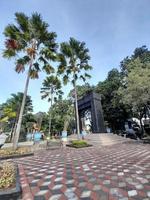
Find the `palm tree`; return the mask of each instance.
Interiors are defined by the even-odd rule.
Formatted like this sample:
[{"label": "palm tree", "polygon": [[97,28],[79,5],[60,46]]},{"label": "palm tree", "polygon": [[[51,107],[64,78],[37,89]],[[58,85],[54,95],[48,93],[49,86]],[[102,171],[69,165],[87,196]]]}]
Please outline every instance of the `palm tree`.
[{"label": "palm tree", "polygon": [[61,90],[61,83],[57,76],[52,75],[47,77],[46,78],[43,82],[43,87],[41,88],[42,98],[43,99],[47,98],[50,103],[49,116],[49,136],[51,136],[51,118],[52,118],[51,114],[51,110],[53,102],[54,100],[56,103],[57,99],[61,99],[62,97],[63,92]]},{"label": "palm tree", "polygon": [[5,28],[4,32],[5,38],[6,36],[5,49],[3,55],[6,59],[12,58],[16,58],[16,67],[15,69],[17,73],[24,72],[27,65],[28,69],[27,76],[24,93],[23,98],[17,125],[14,141],[13,145],[16,150],[20,133],[20,132],[25,102],[26,97],[30,78],[34,79],[38,78],[38,73],[42,70],[49,74],[55,69],[49,64],[49,61],[55,61],[57,45],[55,41],[56,37],[56,33],[48,31],[48,24],[42,20],[41,15],[37,13],[33,13],[31,17],[26,16],[24,13],[16,13],[15,16],[16,24],[10,24]]},{"label": "palm tree", "polygon": [[[16,93],[18,94],[11,94],[12,97],[9,99],[8,99],[6,103],[16,112],[16,117],[14,121],[14,125],[12,126],[11,137],[11,141],[13,142],[17,126],[17,122],[18,120],[21,107],[23,96],[24,94],[20,92]],[[32,96],[27,95],[26,98],[25,102],[23,115],[25,115],[29,112],[32,112],[33,110],[32,102],[31,97]]]},{"label": "palm tree", "polygon": [[92,69],[88,62],[90,60],[89,51],[85,46],[85,42],[81,42],[73,38],[70,38],[69,42],[65,42],[61,43],[60,50],[59,59],[60,63],[58,69],[58,74],[62,74],[63,76],[63,80],[64,84],[67,84],[70,80],[72,83],[74,88],[75,102],[76,122],[77,131],[78,137],[80,136],[79,119],[78,109],[77,96],[77,90],[76,83],[78,79],[82,79],[85,83],[86,79],[91,77],[87,72],[87,71]]}]

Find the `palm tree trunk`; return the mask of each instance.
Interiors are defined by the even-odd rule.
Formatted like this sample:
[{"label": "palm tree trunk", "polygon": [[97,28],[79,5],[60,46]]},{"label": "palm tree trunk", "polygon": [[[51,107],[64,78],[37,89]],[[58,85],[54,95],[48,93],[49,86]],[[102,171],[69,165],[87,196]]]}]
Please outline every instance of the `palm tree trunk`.
[{"label": "palm tree trunk", "polygon": [[53,88],[51,88],[51,95],[50,93],[51,97],[51,102],[50,100],[51,104],[50,107],[49,120],[49,135],[51,138],[51,125],[52,117],[51,110],[53,102]]},{"label": "palm tree trunk", "polygon": [[13,129],[12,135],[11,138],[11,142],[13,143],[16,130],[18,118],[19,118],[20,106],[19,106],[17,110],[17,112],[15,122]]},{"label": "palm tree trunk", "polygon": [[14,138],[14,137],[16,130],[17,123],[16,121],[12,131],[11,141],[13,144]]},{"label": "palm tree trunk", "polygon": [[14,122],[11,128],[10,134],[10,138],[9,141],[12,142],[13,134],[14,134],[14,130],[16,123],[17,122]]},{"label": "palm tree trunk", "polygon": [[50,111],[49,116],[49,135],[51,138],[51,114],[52,102],[52,98],[51,100],[51,104],[50,109],[49,113]]},{"label": "palm tree trunk", "polygon": [[51,111],[50,109],[49,118],[49,136],[51,139]]},{"label": "palm tree trunk", "polygon": [[[27,94],[30,77],[30,72],[29,74],[30,70],[30,67],[29,69],[26,82],[24,93],[22,102],[20,111],[19,116],[19,117],[16,129],[15,136],[14,134],[13,147],[15,149],[17,149],[19,137],[21,128],[21,126],[23,115],[25,104]],[[31,65],[30,66],[31,68]]]},{"label": "palm tree trunk", "polygon": [[78,140],[80,137],[80,133],[79,120],[78,106],[77,97],[77,93],[76,82],[74,79],[74,85],[75,99],[75,105],[76,119],[76,125]]}]

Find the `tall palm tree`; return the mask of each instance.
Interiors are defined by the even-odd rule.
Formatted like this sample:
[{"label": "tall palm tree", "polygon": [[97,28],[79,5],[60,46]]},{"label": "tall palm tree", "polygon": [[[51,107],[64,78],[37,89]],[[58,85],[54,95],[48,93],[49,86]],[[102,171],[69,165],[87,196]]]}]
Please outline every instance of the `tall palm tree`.
[{"label": "tall palm tree", "polygon": [[51,110],[53,102],[54,100],[56,103],[57,99],[61,99],[63,93],[61,89],[61,83],[57,76],[52,75],[47,77],[46,78],[43,82],[43,87],[41,88],[42,98],[43,99],[47,98],[50,103],[49,116],[49,136],[51,136],[51,118],[52,118],[51,114]]},{"label": "tall palm tree", "polygon": [[76,84],[78,80],[78,79],[82,79],[85,83],[86,79],[91,77],[87,72],[87,71],[92,69],[88,62],[89,62],[90,58],[89,54],[89,50],[85,47],[85,43],[83,42],[81,42],[73,38],[70,38],[69,42],[65,42],[61,43],[60,50],[59,59],[60,63],[58,69],[58,74],[62,74],[63,76],[63,80],[64,84],[67,84],[70,80],[72,83],[74,88],[75,102],[76,123],[77,133],[79,138],[80,133],[79,122],[78,106],[77,99],[77,89]]},{"label": "tall palm tree", "polygon": [[15,13],[15,17],[16,23],[14,24],[10,24],[5,28],[4,32],[5,38],[6,36],[5,49],[2,55],[6,58],[15,58],[16,66],[15,70],[18,73],[24,72],[27,65],[28,69],[27,76],[22,104],[19,116],[15,135],[14,140],[14,147],[16,150],[17,146],[21,127],[22,119],[27,92],[30,78],[34,79],[38,78],[38,73],[42,70],[49,74],[55,69],[49,64],[49,61],[55,61],[57,45],[55,41],[56,37],[56,33],[48,31],[48,24],[42,20],[41,15],[37,13],[33,13],[31,17],[26,16],[24,13]]}]

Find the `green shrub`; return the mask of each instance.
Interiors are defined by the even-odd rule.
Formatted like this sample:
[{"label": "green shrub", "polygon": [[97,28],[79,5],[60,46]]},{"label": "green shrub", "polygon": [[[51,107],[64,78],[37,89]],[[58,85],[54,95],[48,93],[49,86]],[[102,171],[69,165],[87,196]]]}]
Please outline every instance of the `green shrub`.
[{"label": "green shrub", "polygon": [[75,147],[85,147],[89,146],[87,142],[83,140],[73,140],[72,142],[71,140],[71,145]]},{"label": "green shrub", "polygon": [[86,145],[88,143],[84,140],[74,140],[70,142],[74,145]]},{"label": "green shrub", "polygon": [[8,188],[8,187],[12,186],[15,181],[15,176],[16,172],[15,167],[12,163],[7,162],[3,162],[5,163],[0,164],[0,189]]}]

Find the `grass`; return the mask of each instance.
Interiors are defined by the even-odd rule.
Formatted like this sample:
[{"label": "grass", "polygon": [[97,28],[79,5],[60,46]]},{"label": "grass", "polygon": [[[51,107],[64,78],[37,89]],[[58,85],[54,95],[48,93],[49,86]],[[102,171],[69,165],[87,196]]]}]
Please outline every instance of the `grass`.
[{"label": "grass", "polygon": [[28,148],[26,147],[21,147],[15,150],[11,148],[0,149],[0,157],[10,156],[13,155],[11,156],[16,155],[21,155],[29,153],[31,153],[31,151],[29,147]]},{"label": "grass", "polygon": [[92,146],[93,145],[88,144],[85,140],[74,140],[70,142],[72,143],[67,146],[78,148],[80,148]]},{"label": "grass", "polygon": [[15,164],[13,164],[9,162],[3,162],[5,163],[1,163],[0,166],[0,189],[6,189],[14,185],[16,180],[15,176],[16,174],[16,169],[14,165]]}]

